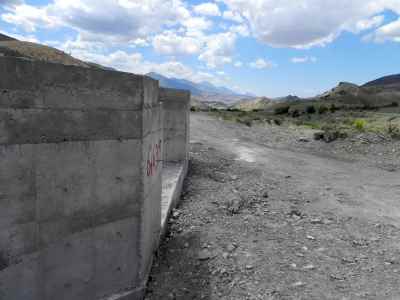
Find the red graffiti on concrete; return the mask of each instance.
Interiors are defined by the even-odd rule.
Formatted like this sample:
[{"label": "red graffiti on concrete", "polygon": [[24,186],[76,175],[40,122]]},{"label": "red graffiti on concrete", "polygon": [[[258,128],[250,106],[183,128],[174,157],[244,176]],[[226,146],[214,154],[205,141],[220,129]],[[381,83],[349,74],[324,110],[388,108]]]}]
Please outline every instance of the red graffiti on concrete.
[{"label": "red graffiti on concrete", "polygon": [[156,173],[159,163],[161,160],[161,153],[162,141],[160,140],[157,144],[150,146],[150,148],[148,152],[147,167],[147,176],[154,176]]}]

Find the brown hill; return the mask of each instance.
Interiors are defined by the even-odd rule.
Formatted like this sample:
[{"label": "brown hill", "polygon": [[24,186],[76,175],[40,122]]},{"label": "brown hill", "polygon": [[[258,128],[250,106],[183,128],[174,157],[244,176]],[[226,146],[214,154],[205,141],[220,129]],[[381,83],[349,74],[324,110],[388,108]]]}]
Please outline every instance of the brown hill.
[{"label": "brown hill", "polygon": [[6,35],[0,33],[0,41],[12,41],[15,40],[13,41],[17,40],[13,38]]},{"label": "brown hill", "polygon": [[400,74],[396,74],[398,75],[393,75],[387,76],[374,80],[363,85],[363,87],[381,87],[394,88],[398,88],[400,91]]},{"label": "brown hill", "polygon": [[341,82],[338,86],[316,98],[318,100],[322,100],[337,105],[350,107],[371,108],[375,108],[391,106],[395,106],[400,104],[400,81],[398,86],[394,80],[384,81],[386,80],[378,80],[374,83],[372,82],[362,86],[358,86],[354,84]]},{"label": "brown hill", "polygon": [[85,67],[91,67],[88,63],[84,62],[69,55],[64,52],[51,47],[50,47],[35,43],[20,41],[7,36],[3,34],[0,34],[0,56],[6,56],[28,58],[30,59],[70,65]]},{"label": "brown hill", "polygon": [[15,41],[0,41],[0,54],[3,56],[21,57],[30,59],[50,62],[85,67],[90,67],[87,63],[74,58],[71,56],[59,50],[46,46],[34,43],[29,42]]}]

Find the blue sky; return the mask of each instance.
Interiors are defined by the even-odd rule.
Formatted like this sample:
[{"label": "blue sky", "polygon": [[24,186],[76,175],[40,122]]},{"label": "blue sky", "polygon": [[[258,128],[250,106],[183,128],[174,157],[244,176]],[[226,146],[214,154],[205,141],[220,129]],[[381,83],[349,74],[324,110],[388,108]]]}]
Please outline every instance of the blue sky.
[{"label": "blue sky", "polygon": [[157,72],[170,77],[186,78],[195,81],[208,81],[243,91],[271,97],[293,94],[301,96],[311,96],[330,89],[340,81],[348,81],[360,84],[384,75],[400,73],[400,0],[199,0],[0,0],[0,32],[26,40],[46,44],[60,49],[81,59],[88,60],[129,72],[138,73]]}]

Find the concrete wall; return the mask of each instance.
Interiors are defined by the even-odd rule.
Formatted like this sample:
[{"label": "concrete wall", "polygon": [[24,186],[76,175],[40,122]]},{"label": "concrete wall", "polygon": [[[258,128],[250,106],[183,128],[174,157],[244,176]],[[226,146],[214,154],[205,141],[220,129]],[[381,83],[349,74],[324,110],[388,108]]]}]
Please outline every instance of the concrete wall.
[{"label": "concrete wall", "polygon": [[[184,140],[188,133],[187,126],[173,117],[179,103],[179,97],[166,106],[167,126],[162,121],[162,106],[159,101],[158,83],[146,77],[129,74],[0,57],[0,300],[46,300],[134,299],[144,286],[154,250],[158,243],[160,228],[161,181],[163,150],[163,128],[167,127],[167,160],[181,159],[186,156],[179,146],[186,147]],[[180,145],[175,147],[171,142],[174,138]],[[172,130],[175,125],[179,130]]]},{"label": "concrete wall", "polygon": [[184,161],[187,162],[189,150],[189,120],[190,100],[190,93],[186,91],[170,89],[166,89],[160,88],[160,100],[163,104],[163,108],[164,116],[163,114],[164,140],[164,162],[180,162]]},{"label": "concrete wall", "polygon": [[186,91],[170,89],[165,89],[161,88],[159,94],[160,100],[163,106],[163,132],[164,136],[163,153],[164,165],[163,163],[162,188],[162,212],[161,223],[162,233],[165,233],[168,225],[168,217],[172,209],[177,205],[179,201],[184,179],[187,173],[188,167],[189,137],[190,97],[190,93]]}]

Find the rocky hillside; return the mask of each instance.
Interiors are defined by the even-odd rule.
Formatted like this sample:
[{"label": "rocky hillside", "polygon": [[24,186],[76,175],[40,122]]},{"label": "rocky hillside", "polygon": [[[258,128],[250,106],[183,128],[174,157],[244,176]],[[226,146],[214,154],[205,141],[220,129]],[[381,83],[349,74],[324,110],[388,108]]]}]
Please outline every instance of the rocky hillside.
[{"label": "rocky hillside", "polygon": [[268,108],[273,102],[274,101],[270,99],[265,97],[260,97],[262,98],[257,98],[249,100],[247,99],[238,102],[232,106],[231,107],[232,109],[236,109],[244,111],[264,110]]},{"label": "rocky hillside", "polygon": [[396,74],[398,75],[392,75],[383,77],[373,81],[367,83],[362,87],[383,87],[393,89],[400,90],[400,74]]},{"label": "rocky hillside", "polygon": [[393,106],[398,106],[400,103],[400,76],[395,75],[382,78],[368,83],[362,86],[359,86],[351,83],[341,82],[338,86],[327,92],[315,98],[314,100],[320,100],[328,102],[335,105],[352,107],[353,106],[364,108],[375,108]]}]

